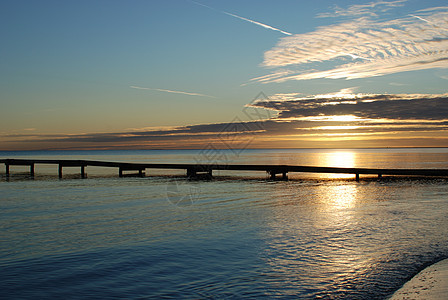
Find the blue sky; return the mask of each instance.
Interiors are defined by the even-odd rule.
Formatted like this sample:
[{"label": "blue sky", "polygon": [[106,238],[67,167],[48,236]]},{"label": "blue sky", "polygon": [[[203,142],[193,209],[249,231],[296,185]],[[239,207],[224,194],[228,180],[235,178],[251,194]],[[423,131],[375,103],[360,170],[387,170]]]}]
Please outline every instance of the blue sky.
[{"label": "blue sky", "polygon": [[[0,5],[0,37],[2,41],[0,67],[0,149],[97,148],[146,148],[199,147],[204,146],[187,134],[179,135],[175,142],[164,143],[162,138],[190,126],[226,124],[237,118],[243,121],[252,121],[242,111],[261,91],[274,101],[294,101],[287,109],[297,108],[295,102],[316,99],[325,94],[356,95],[358,100],[367,95],[402,95],[398,99],[409,99],[409,95],[420,94],[412,100],[440,99],[442,112],[446,101],[448,77],[447,20],[448,9],[446,1],[323,1],[273,0],[219,1],[215,0],[78,1],[41,1],[3,0]],[[355,138],[337,137],[314,139],[301,133],[283,132],[281,137],[265,130],[255,147],[264,147],[274,140],[275,147],[353,147],[376,146],[372,141],[356,143]],[[437,132],[421,131],[433,117],[424,113],[418,129],[394,132],[397,138],[387,137],[395,147],[403,136],[410,140],[402,146],[448,146],[445,124],[439,125]],[[137,142],[124,138],[135,132],[150,132],[159,131],[160,136],[142,138]],[[325,119],[334,122],[361,121],[347,116],[346,119]],[[366,131],[353,135],[362,140],[368,140]],[[403,120],[407,117],[395,116],[393,120]],[[444,118],[438,116],[436,121],[444,123]],[[118,138],[104,141],[105,136]],[[384,118],[375,115],[375,122]],[[207,135],[207,140],[217,140]]]}]

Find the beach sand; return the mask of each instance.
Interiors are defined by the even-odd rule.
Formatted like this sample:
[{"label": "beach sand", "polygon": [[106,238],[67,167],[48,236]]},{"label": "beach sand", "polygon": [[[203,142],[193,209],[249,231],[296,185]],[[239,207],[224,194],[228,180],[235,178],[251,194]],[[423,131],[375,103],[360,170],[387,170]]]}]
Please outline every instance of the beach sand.
[{"label": "beach sand", "polygon": [[438,299],[436,300],[444,299],[448,299],[448,259],[445,259],[424,269],[409,281],[403,285],[403,287],[393,294],[390,300],[398,300],[423,299],[427,300]]}]

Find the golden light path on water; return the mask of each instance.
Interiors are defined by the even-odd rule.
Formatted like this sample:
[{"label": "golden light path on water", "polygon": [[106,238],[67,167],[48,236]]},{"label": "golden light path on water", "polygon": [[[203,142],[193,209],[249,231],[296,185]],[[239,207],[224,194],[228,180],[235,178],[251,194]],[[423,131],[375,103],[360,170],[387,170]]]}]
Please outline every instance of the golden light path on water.
[{"label": "golden light path on water", "polygon": [[[267,234],[270,242],[268,253],[270,258],[268,262],[274,273],[283,278],[286,288],[283,292],[294,294],[294,288],[300,289],[304,279],[310,280],[307,284],[313,285],[312,280],[326,283],[327,290],[343,289],[346,284],[358,276],[363,276],[374,268],[374,258],[366,251],[367,245],[363,243],[356,243],[351,236],[354,226],[362,226],[362,213],[356,208],[364,196],[359,194],[359,186],[354,182],[344,180],[312,185],[308,181],[306,194],[302,194],[295,185],[279,186],[276,190],[275,204],[271,206],[270,230]],[[355,162],[355,153],[348,152],[321,153],[326,159],[323,163],[334,166],[353,166]],[[330,174],[335,178],[341,178],[341,174]],[[304,267],[310,264],[314,267]]]}]

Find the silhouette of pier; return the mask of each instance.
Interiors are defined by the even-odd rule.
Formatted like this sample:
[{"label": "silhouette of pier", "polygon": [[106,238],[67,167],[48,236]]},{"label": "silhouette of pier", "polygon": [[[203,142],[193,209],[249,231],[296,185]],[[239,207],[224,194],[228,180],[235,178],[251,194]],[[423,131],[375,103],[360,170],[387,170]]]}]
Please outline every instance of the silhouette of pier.
[{"label": "silhouette of pier", "polygon": [[[448,169],[399,169],[377,168],[355,168],[333,167],[300,166],[288,165],[256,165],[234,164],[182,164],[148,163],[113,162],[89,160],[32,159],[0,159],[0,164],[5,164],[7,178],[11,173],[11,166],[29,166],[30,175],[34,177],[36,164],[51,165],[58,165],[58,172],[59,178],[63,178],[63,169],[69,167],[79,167],[81,178],[87,178],[86,167],[105,167],[118,169],[118,175],[121,177],[128,175],[144,177],[147,169],[177,169],[186,170],[187,177],[192,178],[206,177],[211,178],[214,170],[245,171],[263,171],[269,174],[270,179],[274,180],[278,179],[283,180],[288,180],[288,173],[294,172],[299,173],[322,173],[345,174],[354,174],[356,182],[360,180],[360,175],[377,175],[379,179],[384,175],[409,176],[417,176],[448,177]],[[129,175],[130,171],[135,171]],[[281,178],[276,176],[281,174]]]}]

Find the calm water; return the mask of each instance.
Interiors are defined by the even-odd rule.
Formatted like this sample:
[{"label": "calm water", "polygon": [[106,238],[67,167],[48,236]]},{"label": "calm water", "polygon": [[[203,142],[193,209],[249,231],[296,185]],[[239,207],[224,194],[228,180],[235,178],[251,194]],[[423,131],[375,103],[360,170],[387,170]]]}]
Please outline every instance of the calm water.
[{"label": "calm water", "polygon": [[[37,165],[35,179],[28,178],[26,167],[11,166],[12,176],[7,180],[4,175],[4,166],[0,166],[0,293],[1,299],[88,298],[106,299],[115,298],[139,299],[156,298],[312,298],[383,299],[397,289],[408,279],[429,264],[448,257],[448,179],[385,178],[381,180],[365,177],[358,183],[344,175],[292,175],[290,181],[267,181],[264,173],[217,173],[214,181],[189,181],[182,177],[184,171],[150,171],[145,178],[130,177],[118,178],[118,170],[87,167],[88,179],[79,180],[79,168],[64,169],[64,180],[57,179],[57,167]],[[448,149],[363,150],[255,150],[214,152],[188,151],[96,151],[74,152],[0,152],[0,158],[54,158],[152,162],[190,162],[267,163],[359,167],[448,168]]]}]

